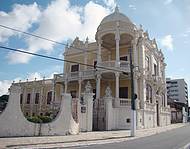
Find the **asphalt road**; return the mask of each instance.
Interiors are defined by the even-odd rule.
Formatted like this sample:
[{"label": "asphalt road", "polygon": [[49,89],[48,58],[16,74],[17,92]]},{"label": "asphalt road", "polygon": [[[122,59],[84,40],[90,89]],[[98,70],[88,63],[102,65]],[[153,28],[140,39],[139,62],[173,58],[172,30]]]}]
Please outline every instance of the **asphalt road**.
[{"label": "asphalt road", "polygon": [[83,146],[74,147],[72,148],[96,149],[180,149],[187,144],[190,143],[190,124],[187,126],[183,127],[172,130],[154,135],[142,138],[116,143],[103,144],[95,145]]}]

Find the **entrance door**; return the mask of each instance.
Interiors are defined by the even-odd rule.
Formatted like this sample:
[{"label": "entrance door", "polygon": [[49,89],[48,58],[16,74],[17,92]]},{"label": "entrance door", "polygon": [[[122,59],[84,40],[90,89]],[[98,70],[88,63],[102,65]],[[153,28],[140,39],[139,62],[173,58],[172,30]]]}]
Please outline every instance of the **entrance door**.
[{"label": "entrance door", "polygon": [[104,130],[106,129],[105,114],[106,116],[105,111],[104,100],[102,99],[95,99],[93,103],[93,131],[99,131]]}]

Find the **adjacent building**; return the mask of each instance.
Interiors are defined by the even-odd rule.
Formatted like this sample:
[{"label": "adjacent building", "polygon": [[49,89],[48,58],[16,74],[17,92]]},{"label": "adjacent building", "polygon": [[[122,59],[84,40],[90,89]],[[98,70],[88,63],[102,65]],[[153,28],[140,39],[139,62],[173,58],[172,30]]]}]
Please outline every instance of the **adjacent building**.
[{"label": "adjacent building", "polygon": [[171,121],[172,123],[181,122],[185,122],[187,121],[188,113],[188,88],[187,84],[184,79],[172,79],[168,78],[166,79],[167,87],[167,93],[168,103],[171,107]]},{"label": "adjacent building", "polygon": [[184,79],[172,79],[168,78],[166,79],[167,87],[167,94],[168,98],[169,98],[175,101],[189,105],[188,104],[188,89],[187,84]]},{"label": "adjacent building", "polygon": [[[165,69],[166,65],[164,61],[164,56],[162,52],[158,47],[155,39],[150,39],[148,32],[143,30],[142,25],[138,27],[126,16],[118,11],[120,10],[116,7],[115,11],[103,19],[97,29],[95,37],[96,42],[89,42],[87,37],[86,41],[81,41],[78,37],[69,45],[65,47],[64,60],[71,60],[78,63],[74,63],[64,62],[64,73],[60,74],[55,74],[53,79],[20,83],[23,91],[21,95],[21,107],[25,114],[26,115],[42,115],[48,112],[61,102],[61,93],[70,93],[74,102],[81,101],[77,104],[84,105],[83,95],[87,81],[91,84],[94,95],[93,103],[93,114],[89,117],[92,121],[92,130],[107,130],[130,129],[131,96],[130,58],[132,58],[134,78],[134,91],[137,96],[136,102],[137,120],[137,129],[148,128],[167,125],[170,124],[170,109],[167,103],[167,99],[165,75]],[[80,115],[87,112],[82,105],[79,111],[74,105],[73,110],[75,114],[77,113]],[[108,102],[107,98],[111,99],[111,104],[108,106]],[[89,65],[80,65],[83,63],[88,64]],[[132,57],[129,56],[131,52]]]}]

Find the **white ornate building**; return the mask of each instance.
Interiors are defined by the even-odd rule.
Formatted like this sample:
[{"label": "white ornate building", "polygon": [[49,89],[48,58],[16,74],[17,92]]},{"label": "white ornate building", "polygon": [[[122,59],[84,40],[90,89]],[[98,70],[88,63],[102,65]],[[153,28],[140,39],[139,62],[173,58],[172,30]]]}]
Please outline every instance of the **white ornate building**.
[{"label": "white ornate building", "polygon": [[[73,41],[73,43],[65,48],[64,59],[75,61],[79,63],[84,63],[89,65],[76,64],[65,62],[63,74],[56,74],[52,80],[52,88],[50,89],[53,93],[51,99],[51,103],[57,103],[61,101],[61,93],[71,93],[74,102],[80,101],[79,106],[74,110],[80,126],[81,131],[102,130],[130,129],[131,96],[130,77],[129,52],[132,51],[132,58],[134,67],[134,91],[137,95],[136,103],[137,119],[137,129],[148,128],[167,125],[170,124],[170,109],[167,104],[165,73],[165,66],[163,53],[157,46],[155,39],[151,40],[149,37],[148,33],[143,30],[142,26],[138,27],[126,16],[118,11],[117,7],[114,12],[103,19],[98,27],[95,37],[96,42],[89,43],[88,38],[85,42],[80,41],[78,37]],[[89,97],[85,99],[91,100],[86,102],[83,97],[87,82],[91,83],[91,88],[94,94],[93,99]],[[41,92],[36,90],[37,82],[31,89],[33,95],[30,104],[33,104],[30,108],[34,106],[35,96],[36,92],[39,92],[41,98]],[[23,93],[24,97],[22,103],[26,103],[26,95],[29,90]],[[90,66],[94,65],[98,66],[95,68]],[[106,69],[98,67],[100,66],[106,68]],[[34,114],[39,114],[40,112]]]}]

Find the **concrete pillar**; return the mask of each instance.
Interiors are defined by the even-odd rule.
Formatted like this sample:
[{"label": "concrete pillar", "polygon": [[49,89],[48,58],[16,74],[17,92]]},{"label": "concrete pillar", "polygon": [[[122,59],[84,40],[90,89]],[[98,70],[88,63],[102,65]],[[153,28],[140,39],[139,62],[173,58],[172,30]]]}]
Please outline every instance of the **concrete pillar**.
[{"label": "concrete pillar", "polygon": [[119,99],[119,76],[120,76],[119,72],[117,72],[115,73],[116,81],[116,89],[115,87],[116,91],[115,89],[116,94],[115,95],[116,99]]},{"label": "concrete pillar", "polygon": [[86,128],[86,131],[92,131],[92,127],[93,115],[93,97],[94,93],[92,93],[92,87],[90,83],[91,82],[87,82],[86,86],[85,87],[85,92],[83,93],[83,97],[86,104],[86,118],[82,120],[85,121],[86,121],[86,126],[85,124]]},{"label": "concrete pillar", "polygon": [[105,98],[106,104],[106,130],[112,130],[113,128],[113,124],[112,126],[113,122],[113,112],[112,101],[112,97],[107,97]]}]

